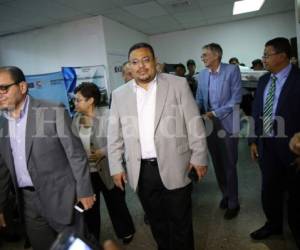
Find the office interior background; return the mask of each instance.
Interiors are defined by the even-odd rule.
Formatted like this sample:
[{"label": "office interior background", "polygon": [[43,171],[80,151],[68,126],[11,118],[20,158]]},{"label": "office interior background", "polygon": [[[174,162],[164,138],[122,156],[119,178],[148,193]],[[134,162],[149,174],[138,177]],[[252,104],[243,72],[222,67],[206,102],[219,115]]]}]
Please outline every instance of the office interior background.
[{"label": "office interior background", "polygon": [[[265,42],[275,37],[297,38],[299,49],[300,29],[298,11],[300,0],[267,0],[259,11],[233,16],[232,11],[234,0],[0,0],[0,65],[14,65],[20,67],[26,75],[39,74],[60,71],[62,66],[78,66],[105,65],[108,76],[108,92],[124,83],[115,80],[114,74],[121,74],[115,67],[126,61],[129,47],[135,43],[143,41],[150,43],[153,47],[159,62],[164,63],[185,63],[189,59],[194,59],[197,65],[197,72],[204,67],[200,59],[202,46],[211,42],[219,43],[224,50],[223,61],[228,62],[229,58],[236,57],[247,66],[251,67],[251,61],[262,56]],[[251,163],[246,142],[241,142],[240,149],[239,164],[244,166],[239,169],[241,205],[241,213],[235,221],[224,222],[218,211],[219,194],[212,166],[206,181],[194,188],[194,200],[195,234],[200,235],[196,239],[196,249],[265,249],[292,250],[296,249],[289,232],[284,239],[280,238],[268,242],[253,243],[249,238],[249,233],[264,221],[260,203],[260,176],[258,168]],[[143,213],[136,195],[128,190],[128,204],[134,218],[137,231],[135,239],[126,249],[140,249],[151,250],[156,248],[148,226],[143,224]],[[108,216],[104,213],[103,217],[102,238],[114,238]],[[4,249],[23,249],[22,244],[17,245],[4,245]]]}]

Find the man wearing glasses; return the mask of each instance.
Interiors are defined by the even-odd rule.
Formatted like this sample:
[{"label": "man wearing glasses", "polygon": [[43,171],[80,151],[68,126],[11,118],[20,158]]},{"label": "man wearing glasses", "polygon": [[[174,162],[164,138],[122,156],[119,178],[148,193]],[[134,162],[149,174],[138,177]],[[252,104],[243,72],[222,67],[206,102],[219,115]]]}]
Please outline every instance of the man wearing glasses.
[{"label": "man wearing glasses", "polygon": [[207,137],[208,146],[212,159],[218,184],[222,194],[222,198],[219,207],[225,210],[224,218],[229,220],[234,218],[238,215],[240,208],[238,196],[238,179],[236,166],[238,158],[238,136],[240,119],[239,104],[241,101],[241,74],[237,65],[226,64],[221,62],[223,53],[221,45],[214,43],[203,46],[201,58],[206,68],[199,73],[198,80],[198,86],[196,96],[196,100],[201,110],[204,115],[208,138]]},{"label": "man wearing glasses", "polygon": [[[191,197],[192,185],[188,177],[189,170],[194,169],[195,177],[199,180],[206,174],[207,168],[205,131],[197,107],[185,78],[178,77],[167,74],[159,74],[156,70],[156,61],[153,49],[149,44],[140,43],[132,46],[129,51],[128,57],[130,64],[133,79],[113,92],[110,120],[108,130],[108,153],[111,173],[117,186],[123,189],[127,179],[133,189],[137,191],[143,207],[148,217],[151,229],[159,250],[193,250],[194,246],[192,222]],[[125,152],[126,172],[122,164],[122,156]]]},{"label": "man wearing glasses", "polygon": [[90,182],[87,159],[85,157],[85,152],[80,141],[71,131],[70,120],[63,106],[52,104],[34,99],[27,94],[28,88],[23,72],[18,67],[0,67],[0,110],[2,114],[0,118],[0,128],[1,132],[0,143],[0,228],[7,226],[3,214],[11,181],[15,190],[20,212],[25,224],[26,230],[34,250],[48,250],[59,232],[68,227],[72,226],[74,219],[74,212],[73,205],[80,200],[85,210],[91,208],[94,202],[93,191]]},{"label": "man wearing glasses", "polygon": [[299,187],[300,177],[300,172],[296,170],[297,166],[294,163],[296,156],[289,148],[289,142],[293,135],[300,130],[300,70],[290,64],[291,48],[288,38],[276,38],[266,42],[264,51],[263,60],[265,68],[270,72],[261,77],[259,81],[253,105],[253,110],[252,115],[254,119],[255,123],[254,137],[250,139],[250,146],[251,156],[253,160],[258,160],[262,174],[262,206],[267,220],[264,226],[251,233],[251,237],[256,240],[261,240],[277,234],[282,234],[283,226],[284,197],[285,191],[288,191],[288,223],[300,248],[300,229],[300,191]]}]

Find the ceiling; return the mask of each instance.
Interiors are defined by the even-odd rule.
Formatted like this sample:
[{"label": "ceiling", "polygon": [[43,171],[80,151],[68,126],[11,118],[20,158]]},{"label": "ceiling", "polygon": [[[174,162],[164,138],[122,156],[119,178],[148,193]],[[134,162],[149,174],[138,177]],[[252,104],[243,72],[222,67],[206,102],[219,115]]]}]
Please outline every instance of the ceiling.
[{"label": "ceiling", "polygon": [[104,16],[149,35],[188,29],[206,25],[233,21],[252,17],[289,11],[294,10],[294,0],[266,0],[260,11],[254,12],[247,14],[232,16],[233,0],[0,0],[0,36],[26,31],[64,22],[100,15]]}]

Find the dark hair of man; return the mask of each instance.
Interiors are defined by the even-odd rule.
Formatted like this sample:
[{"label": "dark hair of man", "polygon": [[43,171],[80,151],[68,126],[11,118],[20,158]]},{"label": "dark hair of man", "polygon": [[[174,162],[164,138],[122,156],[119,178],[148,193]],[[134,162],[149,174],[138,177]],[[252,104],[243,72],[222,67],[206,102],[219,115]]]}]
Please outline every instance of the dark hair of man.
[{"label": "dark hair of man", "polygon": [[185,70],[186,70],[185,66],[181,63],[175,65],[175,69],[179,67]]},{"label": "dark hair of man", "polygon": [[252,61],[252,67],[257,66],[255,65],[259,65],[263,66],[263,63],[261,59],[256,59]]},{"label": "dark hair of man", "polygon": [[75,94],[79,92],[83,97],[87,99],[92,98],[94,99],[94,105],[96,106],[100,106],[100,98],[101,94],[99,89],[97,85],[91,82],[83,82],[75,88],[74,92]]},{"label": "dark hair of man", "polygon": [[11,77],[14,82],[15,83],[19,83],[25,81],[25,77],[24,74],[20,68],[13,66],[3,66],[5,67],[0,67],[0,74],[1,72],[5,72],[9,73]]},{"label": "dark hair of man", "polygon": [[238,58],[234,57],[230,58],[229,61],[230,65],[231,63],[236,62],[239,64],[239,62]]},{"label": "dark hair of man", "polygon": [[290,60],[291,56],[292,50],[290,43],[288,39],[283,37],[279,37],[275,38],[266,42],[265,46],[272,46],[276,52],[277,53],[285,53]]},{"label": "dark hair of man", "polygon": [[128,58],[129,58],[132,51],[143,48],[149,49],[154,59],[155,57],[155,56],[153,48],[150,44],[146,43],[136,43],[138,44],[134,44],[129,50],[128,54]]},{"label": "dark hair of man", "polygon": [[187,62],[187,66],[191,65],[196,66],[195,61],[193,59],[189,59]]},{"label": "dark hair of man", "polygon": [[220,59],[221,60],[223,53],[223,51],[220,45],[216,43],[211,43],[209,44],[208,44],[204,46],[203,45],[203,49],[208,49],[218,54]]}]

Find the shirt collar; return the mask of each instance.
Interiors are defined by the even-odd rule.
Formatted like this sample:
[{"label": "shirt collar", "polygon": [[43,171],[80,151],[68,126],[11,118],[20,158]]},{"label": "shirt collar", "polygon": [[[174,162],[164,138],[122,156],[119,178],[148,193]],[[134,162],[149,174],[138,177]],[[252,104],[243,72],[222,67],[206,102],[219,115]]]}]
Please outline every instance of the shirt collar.
[{"label": "shirt collar", "polygon": [[209,67],[208,71],[209,69],[209,73],[214,74],[218,74],[220,70],[221,66],[221,63],[220,63],[216,71],[212,71]]},{"label": "shirt collar", "polygon": [[21,107],[20,117],[16,119],[11,116],[9,111],[4,111],[3,113],[4,117],[8,120],[21,120],[26,114],[28,110],[29,103],[29,99],[28,95],[27,95],[24,102],[23,103]]},{"label": "shirt collar", "polygon": [[285,78],[287,78],[287,77],[289,74],[292,67],[291,63],[290,65],[289,63],[287,66],[277,73],[275,74],[271,74],[271,77],[275,77],[276,79],[280,81],[281,80]]}]

